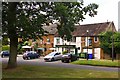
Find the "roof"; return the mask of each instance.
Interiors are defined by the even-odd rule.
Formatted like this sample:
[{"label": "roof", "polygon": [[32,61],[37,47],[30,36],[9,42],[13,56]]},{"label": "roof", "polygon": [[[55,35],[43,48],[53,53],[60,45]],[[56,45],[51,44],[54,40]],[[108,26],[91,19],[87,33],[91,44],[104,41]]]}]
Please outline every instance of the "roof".
[{"label": "roof", "polygon": [[[103,23],[98,23],[90,24],[80,25],[76,26],[76,28],[72,33],[73,36],[88,36],[86,35],[91,36],[99,36],[99,35],[101,32],[112,31],[112,27],[115,32],[116,30],[113,22],[105,22]],[[87,32],[88,29],[88,34]]]},{"label": "roof", "polygon": [[[81,36],[79,37],[86,36],[99,36],[100,33],[108,31],[112,31],[112,27],[114,32],[116,31],[116,30],[113,22],[105,22],[103,23],[97,23],[89,24],[81,25],[77,25],[76,24],[75,29],[72,33],[72,35],[77,37],[78,35],[78,37]],[[55,36],[57,36],[55,37],[59,36],[57,32]],[[88,29],[88,34],[87,32]]]},{"label": "roof", "polygon": [[55,34],[57,31],[57,24],[52,24],[48,26],[44,26],[42,27],[46,32],[47,30],[48,34]]}]

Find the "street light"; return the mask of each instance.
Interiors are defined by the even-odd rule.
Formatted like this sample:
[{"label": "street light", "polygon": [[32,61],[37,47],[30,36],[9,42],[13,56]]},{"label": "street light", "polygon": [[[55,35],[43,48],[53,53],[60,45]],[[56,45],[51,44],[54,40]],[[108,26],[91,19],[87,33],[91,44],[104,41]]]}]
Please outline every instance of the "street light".
[{"label": "street light", "polygon": [[88,34],[89,30],[87,30],[87,54],[86,55],[88,61]]}]

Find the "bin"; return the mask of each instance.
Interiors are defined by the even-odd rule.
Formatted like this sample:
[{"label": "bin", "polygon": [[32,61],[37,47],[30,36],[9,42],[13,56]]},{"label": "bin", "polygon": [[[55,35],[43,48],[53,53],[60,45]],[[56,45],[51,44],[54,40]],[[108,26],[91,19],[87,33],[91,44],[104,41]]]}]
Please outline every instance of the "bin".
[{"label": "bin", "polygon": [[88,59],[93,59],[93,54],[88,54]]},{"label": "bin", "polygon": [[86,53],[81,53],[80,56],[80,58],[86,58]]}]

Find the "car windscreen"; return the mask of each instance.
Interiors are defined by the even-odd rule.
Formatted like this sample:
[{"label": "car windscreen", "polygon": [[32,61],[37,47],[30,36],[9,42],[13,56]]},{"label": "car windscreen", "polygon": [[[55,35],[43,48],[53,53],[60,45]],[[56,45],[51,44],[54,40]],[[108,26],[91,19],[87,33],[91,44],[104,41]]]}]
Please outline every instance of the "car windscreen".
[{"label": "car windscreen", "polygon": [[48,56],[52,56],[56,54],[57,53],[53,52],[49,54],[48,55]]}]

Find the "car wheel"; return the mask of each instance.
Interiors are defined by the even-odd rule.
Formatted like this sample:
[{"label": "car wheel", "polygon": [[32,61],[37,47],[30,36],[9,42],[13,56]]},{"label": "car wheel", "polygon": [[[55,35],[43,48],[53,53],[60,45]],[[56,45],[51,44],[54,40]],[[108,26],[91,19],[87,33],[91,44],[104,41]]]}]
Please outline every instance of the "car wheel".
[{"label": "car wheel", "polygon": [[69,64],[71,61],[71,59],[69,59],[68,62]]},{"label": "car wheel", "polygon": [[51,61],[54,61],[54,58],[52,58]]},{"label": "car wheel", "polygon": [[2,59],[4,56],[5,55],[1,55]]},{"label": "car wheel", "polygon": [[27,58],[22,58],[25,60]]},{"label": "car wheel", "polygon": [[66,61],[62,60],[60,61],[64,63]]}]

